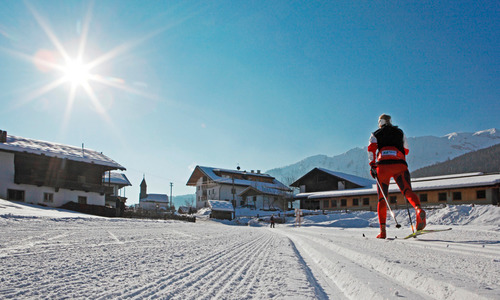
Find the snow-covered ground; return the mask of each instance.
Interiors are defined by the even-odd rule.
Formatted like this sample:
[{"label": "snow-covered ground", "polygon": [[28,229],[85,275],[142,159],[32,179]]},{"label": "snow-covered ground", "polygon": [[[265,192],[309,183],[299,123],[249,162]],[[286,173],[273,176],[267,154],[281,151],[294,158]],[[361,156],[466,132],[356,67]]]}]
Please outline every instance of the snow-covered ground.
[{"label": "snow-covered ground", "polygon": [[301,227],[295,227],[293,218],[273,229],[251,217],[243,218],[244,214],[255,215],[255,212],[237,212],[238,222],[219,222],[208,220],[201,214],[196,223],[169,221],[114,219],[95,217],[62,210],[56,210],[0,199],[0,299],[271,299],[500,299],[500,208],[492,206],[451,206],[428,210],[428,228],[454,228],[450,231],[424,235],[414,239],[403,239],[410,231],[406,209],[397,212],[398,221],[404,225],[402,229],[396,229],[392,221],[387,233],[392,239],[380,240],[374,238],[378,232],[375,212],[354,212],[307,216]]}]

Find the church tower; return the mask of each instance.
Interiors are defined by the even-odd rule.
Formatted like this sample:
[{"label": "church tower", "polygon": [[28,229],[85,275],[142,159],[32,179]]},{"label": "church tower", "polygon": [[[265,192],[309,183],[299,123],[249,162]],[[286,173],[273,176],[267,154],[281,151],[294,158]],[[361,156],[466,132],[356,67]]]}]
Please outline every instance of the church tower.
[{"label": "church tower", "polygon": [[142,199],[147,197],[147,185],[145,179],[145,175],[143,175],[143,179],[140,185],[140,194],[139,199]]}]

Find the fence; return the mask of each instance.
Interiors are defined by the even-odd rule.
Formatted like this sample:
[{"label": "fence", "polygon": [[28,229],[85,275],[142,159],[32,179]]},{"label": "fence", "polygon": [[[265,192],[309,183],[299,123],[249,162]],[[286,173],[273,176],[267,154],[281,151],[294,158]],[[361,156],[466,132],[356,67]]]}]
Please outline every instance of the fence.
[{"label": "fence", "polygon": [[142,210],[125,210],[123,216],[123,217],[128,218],[151,219],[175,220],[177,220],[191,222],[196,222],[196,217],[194,216],[189,216],[177,215],[173,213],[158,212],[154,211]]}]

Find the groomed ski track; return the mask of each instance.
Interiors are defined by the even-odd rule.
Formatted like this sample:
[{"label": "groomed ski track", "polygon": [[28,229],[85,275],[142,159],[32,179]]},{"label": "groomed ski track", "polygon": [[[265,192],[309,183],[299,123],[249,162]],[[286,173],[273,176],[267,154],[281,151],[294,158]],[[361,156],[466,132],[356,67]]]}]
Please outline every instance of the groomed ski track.
[{"label": "groomed ski track", "polygon": [[253,299],[401,299],[500,299],[500,255],[500,230],[470,230],[455,227],[452,231],[431,234],[415,239],[403,240],[404,230],[389,229],[389,236],[402,235],[394,240],[379,240],[374,238],[377,232],[375,228],[349,229],[315,226],[298,228],[280,225],[275,228],[224,225],[214,222],[201,220],[195,224],[171,221],[84,219],[0,218],[0,259],[2,266],[0,277],[0,299]]},{"label": "groomed ski track", "polygon": [[[364,229],[351,229],[347,230],[316,227],[299,228],[279,230],[281,234],[288,236],[296,246],[315,276],[329,280],[342,292],[343,297],[354,299],[394,299],[402,297],[409,299],[498,299],[500,292],[496,276],[500,275],[498,242],[490,241],[491,236],[489,232],[482,237],[480,232],[474,240],[460,239],[461,232],[450,235],[449,231],[429,234],[424,238],[406,240],[395,238],[381,240],[374,238],[377,232]],[[393,233],[402,232],[395,229]],[[478,264],[485,268],[477,268]]]}]

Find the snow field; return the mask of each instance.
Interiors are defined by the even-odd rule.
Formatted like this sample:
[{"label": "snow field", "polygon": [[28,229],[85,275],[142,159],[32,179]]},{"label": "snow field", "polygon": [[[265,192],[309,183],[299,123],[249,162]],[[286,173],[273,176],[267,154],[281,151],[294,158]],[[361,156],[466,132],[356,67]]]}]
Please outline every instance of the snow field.
[{"label": "snow field", "polygon": [[0,239],[0,260],[2,264],[0,298],[9,299],[61,299],[65,298],[120,299],[248,299],[289,298],[315,299],[315,292],[308,279],[305,266],[300,263],[288,239],[283,236],[262,228],[224,226],[213,222],[203,222],[192,224],[170,221],[101,220],[91,219],[57,221],[41,219],[8,219],[3,221],[3,233]]},{"label": "snow field", "polygon": [[[347,231],[336,229],[312,228],[300,228],[292,234],[291,238],[308,258],[306,261],[313,261],[313,270],[320,270],[340,288],[343,294],[350,298],[375,299],[387,299],[396,296],[417,299],[495,299],[500,293],[497,278],[500,274],[498,255],[498,247],[491,249],[484,248],[473,241],[462,241],[458,243],[472,242],[469,246],[448,246],[444,251],[441,238],[447,238],[445,233],[432,233],[434,239],[414,239],[409,241],[400,239],[388,240],[380,240],[362,237],[362,230]],[[495,238],[500,239],[500,233],[491,234],[487,232],[488,239]],[[372,231],[366,236],[374,236],[377,231]],[[462,235],[455,233],[455,237]],[[285,231],[284,234],[291,234]]]},{"label": "snow field", "polygon": [[451,231],[433,233],[406,240],[402,239],[410,232],[406,210],[395,211],[404,228],[396,229],[389,219],[388,240],[376,240],[376,212],[344,212],[307,216],[302,227],[294,227],[292,218],[285,224],[277,224],[274,230],[251,216],[245,218],[249,226],[241,226],[243,219],[232,222],[216,222],[200,216],[196,223],[94,217],[67,211],[49,209],[0,199],[0,299],[400,299],[500,299],[500,207],[488,206],[452,206],[428,210],[428,226],[436,229],[452,227]]}]

